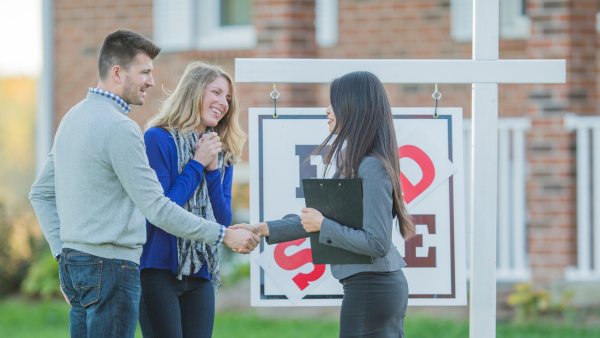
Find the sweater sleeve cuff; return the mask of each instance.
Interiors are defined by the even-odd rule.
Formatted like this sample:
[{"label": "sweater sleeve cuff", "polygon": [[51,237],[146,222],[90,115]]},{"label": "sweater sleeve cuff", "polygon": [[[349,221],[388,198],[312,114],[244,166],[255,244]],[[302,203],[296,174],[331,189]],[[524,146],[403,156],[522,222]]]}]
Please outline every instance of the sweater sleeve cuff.
[{"label": "sweater sleeve cuff", "polygon": [[223,241],[225,236],[226,230],[227,229],[225,226],[221,225],[218,237],[217,238],[214,245],[220,245]]},{"label": "sweater sleeve cuff", "polygon": [[204,172],[205,168],[201,163],[196,161],[196,160],[193,159],[187,164],[193,167],[195,169],[200,173]]},{"label": "sweater sleeve cuff", "polygon": [[218,168],[214,170],[208,170],[208,168],[205,172],[205,176],[207,179],[208,180],[213,180],[217,178],[219,178],[221,173],[219,169]]},{"label": "sweater sleeve cuff", "polygon": [[54,257],[61,254],[63,246],[64,243],[58,238],[51,240],[48,241],[50,245],[51,251],[53,253]]}]

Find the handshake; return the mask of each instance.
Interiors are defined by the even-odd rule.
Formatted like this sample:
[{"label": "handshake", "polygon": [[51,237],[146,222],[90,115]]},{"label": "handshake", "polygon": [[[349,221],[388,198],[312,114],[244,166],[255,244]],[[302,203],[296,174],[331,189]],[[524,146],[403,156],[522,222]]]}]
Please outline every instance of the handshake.
[{"label": "handshake", "polygon": [[[226,232],[223,243],[229,247],[234,251],[241,254],[249,254],[260,242],[260,237],[269,237],[269,228],[267,222],[262,222],[254,225],[243,223],[237,224],[230,226]],[[320,231],[322,223],[325,218],[321,212],[313,208],[303,208],[299,217],[304,230],[308,233]]]},{"label": "handshake", "polygon": [[243,223],[233,225],[227,229],[223,243],[224,244],[229,247],[235,252],[242,254],[248,254],[256,248],[260,242],[262,237],[269,236],[269,230],[266,222],[262,222],[254,225]]}]

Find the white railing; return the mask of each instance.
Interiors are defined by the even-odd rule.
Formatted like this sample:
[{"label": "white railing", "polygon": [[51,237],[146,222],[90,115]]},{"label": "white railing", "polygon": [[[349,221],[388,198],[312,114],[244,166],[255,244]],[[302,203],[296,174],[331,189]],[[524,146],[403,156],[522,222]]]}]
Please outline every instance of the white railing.
[{"label": "white railing", "polygon": [[[532,278],[527,256],[526,235],[526,209],[525,172],[526,168],[525,145],[525,132],[531,128],[530,120],[526,118],[499,118],[498,151],[498,211],[497,264],[496,278],[499,282],[511,282],[526,281]],[[464,156],[466,204],[466,236],[468,245],[466,249],[467,269],[470,265],[470,244],[471,224],[470,220],[471,158],[471,119],[464,119]]]},{"label": "white railing", "polygon": [[579,116],[572,114],[566,114],[564,118],[564,126],[566,131],[576,131],[577,181],[577,266],[569,266],[565,272],[565,280],[570,281],[600,281],[600,116]]}]

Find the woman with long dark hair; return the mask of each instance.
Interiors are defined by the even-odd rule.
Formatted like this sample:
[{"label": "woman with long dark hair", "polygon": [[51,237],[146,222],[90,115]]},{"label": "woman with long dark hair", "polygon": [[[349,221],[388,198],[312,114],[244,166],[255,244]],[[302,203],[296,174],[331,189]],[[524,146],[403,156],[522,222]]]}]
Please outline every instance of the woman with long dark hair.
[{"label": "woman with long dark hair", "polygon": [[403,325],[408,299],[408,285],[401,268],[407,265],[392,242],[393,220],[397,216],[400,232],[406,240],[414,235],[414,225],[403,201],[400,180],[399,155],[391,110],[384,86],[374,74],[362,71],[347,74],[333,81],[330,88],[330,105],[327,109],[330,134],[314,153],[319,153],[326,145],[330,146],[324,157],[327,172],[333,164],[336,170],[334,177],[350,177],[354,174],[363,180],[363,230],[352,229],[325,217],[316,209],[304,208],[300,217],[265,222],[254,225],[241,224],[235,227],[244,227],[267,239],[269,245],[307,237],[309,232],[320,232],[319,243],[374,257],[373,264],[363,264],[331,265],[331,273],[343,284],[344,292],[340,322],[340,337],[404,337]]}]

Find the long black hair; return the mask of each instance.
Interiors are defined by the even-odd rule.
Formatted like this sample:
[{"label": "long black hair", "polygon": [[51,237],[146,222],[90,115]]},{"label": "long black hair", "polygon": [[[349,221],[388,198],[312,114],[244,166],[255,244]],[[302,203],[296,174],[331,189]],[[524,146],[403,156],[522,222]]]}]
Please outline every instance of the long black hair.
[{"label": "long black hair", "polygon": [[336,169],[345,177],[351,177],[352,174],[357,175],[358,168],[365,156],[373,156],[382,162],[390,178],[393,189],[393,205],[392,214],[398,218],[400,232],[404,239],[408,239],[415,234],[414,224],[411,217],[408,213],[402,195],[400,180],[400,168],[398,148],[391,110],[388,98],[382,83],[374,74],[364,71],[357,71],[345,75],[334,80],[330,87],[330,99],[336,122],[333,132],[324,141],[314,153],[318,154],[331,142],[329,148],[323,157],[323,161],[326,167],[325,174],[334,159],[336,164]]}]

